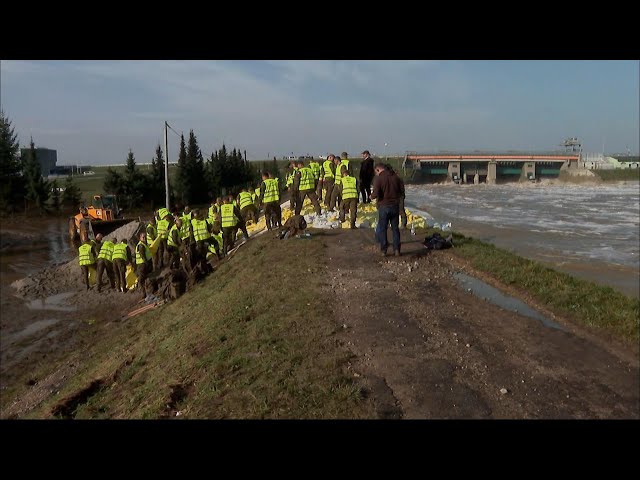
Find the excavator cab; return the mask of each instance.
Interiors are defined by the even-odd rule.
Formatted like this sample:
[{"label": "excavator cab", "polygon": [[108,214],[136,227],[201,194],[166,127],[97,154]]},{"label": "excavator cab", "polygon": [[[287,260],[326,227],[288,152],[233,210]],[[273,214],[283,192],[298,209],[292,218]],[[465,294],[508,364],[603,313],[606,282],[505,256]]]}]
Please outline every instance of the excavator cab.
[{"label": "excavator cab", "polygon": [[116,195],[94,195],[92,201],[92,205],[88,207],[81,207],[79,214],[69,219],[69,233],[72,238],[87,236],[91,238],[92,234],[102,233],[104,235],[124,224],[132,220],[122,219],[122,210],[118,209]]}]

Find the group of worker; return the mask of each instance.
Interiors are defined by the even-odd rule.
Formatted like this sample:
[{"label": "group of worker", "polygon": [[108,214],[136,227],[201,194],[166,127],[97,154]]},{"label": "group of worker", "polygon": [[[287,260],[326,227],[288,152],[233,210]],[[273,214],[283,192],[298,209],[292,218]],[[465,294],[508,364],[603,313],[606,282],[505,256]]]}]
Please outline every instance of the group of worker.
[{"label": "group of worker", "polygon": [[[257,221],[260,211],[264,210],[266,226],[268,230],[279,228],[282,234],[290,226],[282,224],[281,198],[282,194],[279,178],[274,178],[271,172],[263,171],[262,182],[252,190],[245,188],[235,197],[231,195],[216,198],[207,210],[190,210],[189,206],[184,207],[183,212],[170,212],[166,207],[157,210],[143,232],[139,233],[134,258],[127,247],[127,238],[118,243],[115,239],[102,241],[102,235],[97,235],[95,241],[87,239],[79,248],[79,261],[87,289],[89,289],[89,267],[95,264],[97,276],[97,291],[102,289],[102,274],[106,272],[111,288],[123,292],[127,291],[125,275],[127,264],[134,265],[139,287],[146,298],[146,281],[152,271],[159,271],[166,267],[174,269],[183,265],[188,272],[197,266],[205,274],[213,270],[208,260],[214,255],[219,259],[233,249],[239,229],[248,240],[247,223]],[[320,164],[312,159],[307,167],[302,161],[290,162],[285,188],[290,191],[290,205],[295,217],[299,218],[305,197],[310,199],[316,214],[321,215],[320,201],[324,199],[325,211],[333,212],[338,211],[340,222],[344,222],[347,209],[350,213],[350,228],[355,229],[359,195],[359,190],[364,204],[371,201],[371,183],[373,175],[373,162],[367,150],[362,153],[363,158],[359,182],[353,175],[347,152],[337,155],[329,154],[326,161]],[[407,226],[403,203],[400,210],[404,226]],[[150,247],[155,241],[157,246],[154,256]]]}]

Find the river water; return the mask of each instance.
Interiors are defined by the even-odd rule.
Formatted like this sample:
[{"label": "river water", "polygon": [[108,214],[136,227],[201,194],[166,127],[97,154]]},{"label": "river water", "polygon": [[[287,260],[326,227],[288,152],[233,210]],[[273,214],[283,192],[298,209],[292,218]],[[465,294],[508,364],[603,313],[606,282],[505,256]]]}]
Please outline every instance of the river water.
[{"label": "river water", "polygon": [[629,295],[638,297],[640,286],[640,184],[636,182],[620,182],[611,184],[587,185],[553,184],[469,185],[407,185],[407,209],[412,207],[429,212],[435,221],[442,223],[451,222],[453,230],[513,251],[522,256],[537,260],[562,271],[615,288]]}]

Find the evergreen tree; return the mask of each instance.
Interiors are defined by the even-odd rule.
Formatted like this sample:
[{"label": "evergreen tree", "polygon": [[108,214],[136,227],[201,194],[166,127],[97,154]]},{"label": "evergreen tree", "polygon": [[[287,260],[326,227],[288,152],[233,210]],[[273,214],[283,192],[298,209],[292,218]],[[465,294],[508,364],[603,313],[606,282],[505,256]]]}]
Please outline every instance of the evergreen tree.
[{"label": "evergreen tree", "polygon": [[[125,195],[124,189],[124,185],[123,176],[115,170],[109,167],[106,174],[103,185],[103,189],[106,194],[121,195]],[[68,177],[67,182],[73,179]]]},{"label": "evergreen tree", "polygon": [[276,157],[274,155],[272,167],[272,171],[271,172],[274,178],[279,178],[280,174],[280,171],[278,166]]},{"label": "evergreen tree", "polygon": [[186,195],[183,196],[185,204],[196,203],[207,203],[207,186],[205,176],[205,171],[203,157],[197,142],[197,138],[192,130],[190,130],[186,155],[185,170],[187,182],[185,188]]},{"label": "evergreen tree", "polygon": [[164,205],[166,199],[165,196],[165,167],[162,149],[159,143],[156,149],[156,155],[152,160],[152,164],[150,180],[150,194],[152,202],[152,206],[155,210],[156,206]]},{"label": "evergreen tree", "polygon": [[182,202],[183,204],[187,202],[185,200],[186,191],[188,187],[188,172],[186,148],[184,137],[184,135],[181,135],[181,139],[178,160],[178,168],[176,176],[175,185],[177,196]]},{"label": "evergreen tree", "polygon": [[[65,184],[65,188],[62,195],[62,203],[65,208],[73,209],[74,210],[78,208],[82,200],[81,193],[80,189],[73,183],[73,178],[70,174],[66,179]],[[105,190],[107,191],[105,185]],[[105,184],[106,186],[106,179]]]},{"label": "evergreen tree", "polygon": [[54,212],[54,213],[58,214],[60,210],[61,202],[61,197],[57,180],[56,178],[51,185],[52,190],[51,197],[51,206]]},{"label": "evergreen tree", "polygon": [[23,160],[23,174],[26,184],[26,195],[25,197],[30,204],[38,208],[41,213],[46,211],[46,204],[50,194],[50,184],[43,178],[40,165],[37,159],[35,145],[31,137],[30,147],[27,151]]},{"label": "evergreen tree", "polygon": [[148,192],[148,182],[147,177],[138,170],[136,165],[134,153],[130,149],[127,159],[126,169],[123,177],[125,201],[129,209],[143,205],[142,204],[144,199]]},{"label": "evergreen tree", "polygon": [[216,198],[220,195],[222,175],[222,166],[219,160],[218,152],[214,152],[208,160],[206,164],[206,170],[207,186],[212,198]]},{"label": "evergreen tree", "polygon": [[25,190],[25,183],[22,174],[22,167],[19,154],[19,142],[9,119],[5,116],[4,111],[0,110],[0,213],[11,212],[22,206]]}]

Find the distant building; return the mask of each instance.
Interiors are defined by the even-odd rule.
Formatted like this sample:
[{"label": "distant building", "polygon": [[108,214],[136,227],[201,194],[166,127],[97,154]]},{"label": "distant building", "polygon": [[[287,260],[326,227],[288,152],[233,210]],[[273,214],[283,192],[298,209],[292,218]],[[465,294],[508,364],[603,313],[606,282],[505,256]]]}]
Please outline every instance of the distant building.
[{"label": "distant building", "polygon": [[[57,161],[57,151],[52,149],[38,147],[35,149],[36,153],[36,160],[40,163],[41,174],[46,177],[55,169]],[[26,158],[25,157],[30,148],[20,148],[22,158]]]}]

